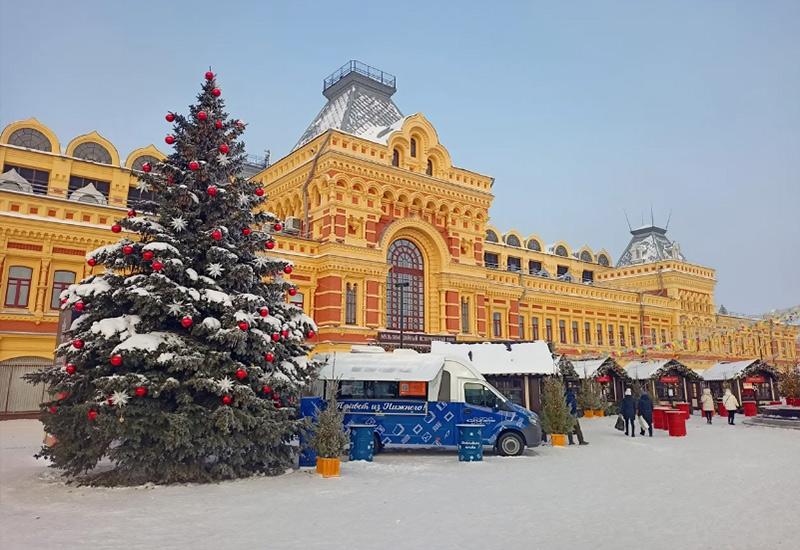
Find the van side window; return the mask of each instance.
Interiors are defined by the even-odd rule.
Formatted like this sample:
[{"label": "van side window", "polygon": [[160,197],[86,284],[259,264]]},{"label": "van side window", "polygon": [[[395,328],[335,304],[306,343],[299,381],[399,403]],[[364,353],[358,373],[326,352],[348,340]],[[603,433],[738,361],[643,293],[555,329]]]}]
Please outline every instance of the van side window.
[{"label": "van side window", "polygon": [[437,401],[441,402],[450,402],[451,380],[450,374],[447,370],[443,370],[441,377],[439,392]]},{"label": "van side window", "polygon": [[337,398],[342,399],[376,399],[380,400],[391,399],[418,399],[425,400],[427,397],[427,390],[425,385],[422,392],[417,392],[405,393],[401,392],[400,383],[393,381],[376,381],[346,380],[340,382]]},{"label": "van side window", "polygon": [[477,406],[492,407],[497,404],[497,399],[494,393],[489,390],[484,385],[475,383],[464,383],[465,403]]}]

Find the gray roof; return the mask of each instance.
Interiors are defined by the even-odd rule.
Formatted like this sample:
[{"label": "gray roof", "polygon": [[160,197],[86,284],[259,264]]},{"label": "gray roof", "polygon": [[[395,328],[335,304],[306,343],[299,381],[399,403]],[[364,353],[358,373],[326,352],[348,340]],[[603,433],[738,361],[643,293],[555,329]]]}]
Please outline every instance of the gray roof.
[{"label": "gray roof", "polygon": [[632,238],[617,262],[617,267],[622,267],[656,262],[664,260],[671,260],[686,261],[677,242],[671,241],[666,235],[667,230],[654,225],[650,225],[631,230]]},{"label": "gray roof", "polygon": [[356,61],[350,61],[327,78],[324,82],[323,94],[328,100],[326,104],[306,129],[293,149],[299,148],[328,130],[335,129],[373,141],[384,142],[394,125],[405,117],[391,99],[396,90],[394,76]]}]

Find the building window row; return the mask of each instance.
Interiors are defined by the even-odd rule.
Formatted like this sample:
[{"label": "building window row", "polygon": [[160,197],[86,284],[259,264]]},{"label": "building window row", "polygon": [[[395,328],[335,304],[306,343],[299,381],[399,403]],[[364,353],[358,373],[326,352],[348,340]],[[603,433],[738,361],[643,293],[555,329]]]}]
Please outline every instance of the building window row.
[{"label": "building window row", "polygon": [[[8,308],[27,308],[30,304],[33,269],[27,266],[11,265],[7,272],[4,306]],[[60,308],[60,293],[76,281],[76,272],[64,270],[56,270],[53,274],[53,281],[51,287],[50,309],[56,309]]]}]

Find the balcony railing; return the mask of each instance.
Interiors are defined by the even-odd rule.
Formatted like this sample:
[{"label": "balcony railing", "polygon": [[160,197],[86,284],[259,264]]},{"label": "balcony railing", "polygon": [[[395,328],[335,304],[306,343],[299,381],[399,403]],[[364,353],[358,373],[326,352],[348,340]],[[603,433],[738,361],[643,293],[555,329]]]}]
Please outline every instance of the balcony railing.
[{"label": "balcony railing", "polygon": [[395,76],[356,60],[351,60],[335,71],[328,77],[324,81],[323,92],[333,86],[350,73],[357,73],[396,90],[396,78]]}]

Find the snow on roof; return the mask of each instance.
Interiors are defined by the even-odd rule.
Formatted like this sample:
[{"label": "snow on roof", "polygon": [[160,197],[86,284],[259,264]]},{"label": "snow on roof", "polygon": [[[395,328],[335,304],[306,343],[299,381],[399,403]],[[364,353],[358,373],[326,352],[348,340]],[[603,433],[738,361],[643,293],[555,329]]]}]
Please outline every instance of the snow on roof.
[{"label": "snow on roof", "polygon": [[13,168],[4,173],[0,174],[0,189],[21,191],[29,193],[33,193],[33,188],[30,182],[29,182],[14,169]]},{"label": "snow on roof", "polygon": [[671,360],[661,360],[657,361],[633,361],[624,366],[625,370],[632,379],[642,380],[651,378],[656,372],[667,364]]},{"label": "snow on roof", "polygon": [[511,345],[511,350],[504,344],[492,343],[458,344],[446,342],[434,341],[431,345],[432,352],[460,358],[471,361],[474,367],[483,375],[534,374],[539,375],[547,375],[556,373],[556,367],[549,349],[545,341],[527,342]]},{"label": "snow on roof", "polygon": [[670,240],[666,235],[666,229],[652,225],[648,225],[631,230],[632,237],[626,248],[620,256],[616,267],[621,267],[655,262],[671,259],[681,261],[686,260],[680,249],[679,244]]},{"label": "snow on roof", "polygon": [[734,378],[742,372],[749,366],[758,361],[757,359],[749,359],[745,360],[732,362],[718,362],[711,367],[700,373],[704,380],[709,381],[720,381]]},{"label": "snow on roof", "polygon": [[574,360],[572,362],[576,372],[580,378],[591,378],[596,374],[598,370],[608,358],[600,358],[602,359]]},{"label": "snow on roof", "polygon": [[320,354],[317,359],[324,362],[319,374],[319,379],[330,380],[368,380],[391,381],[423,381],[427,382],[433,380],[441,370],[445,360],[444,356],[434,353],[427,353],[423,354],[411,353],[407,350],[397,350],[402,353],[340,353]]}]

